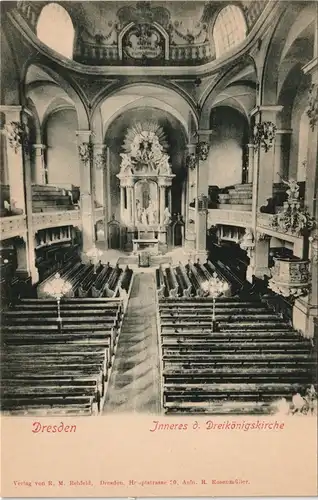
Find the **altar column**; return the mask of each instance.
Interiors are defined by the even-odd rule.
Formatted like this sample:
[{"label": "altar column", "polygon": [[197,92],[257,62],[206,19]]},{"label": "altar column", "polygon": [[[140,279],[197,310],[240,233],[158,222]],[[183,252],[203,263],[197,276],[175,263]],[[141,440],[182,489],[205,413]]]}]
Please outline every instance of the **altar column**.
[{"label": "altar column", "polygon": [[132,183],[131,183],[127,180],[126,188],[127,190],[127,209],[128,213],[127,222],[130,224],[134,224],[134,218],[133,195],[133,190],[134,188]]},{"label": "altar column", "polygon": [[124,223],[126,222],[125,205],[124,200],[125,202],[125,191],[126,187],[124,186],[120,186],[120,208],[121,222]]},{"label": "altar column", "polygon": [[93,207],[91,189],[92,189],[91,180],[92,158],[92,146],[90,140],[91,134],[91,130],[81,130],[76,132],[78,140],[78,145],[80,164],[80,203],[82,227],[82,252],[85,253],[94,245],[93,214]]},{"label": "altar column", "polygon": [[170,213],[172,213],[172,199],[171,186],[168,190],[168,208]]},{"label": "altar column", "polygon": [[159,222],[161,226],[163,225],[164,221],[165,201],[165,192],[166,186],[160,184],[159,187],[159,197],[160,209],[160,213]]}]

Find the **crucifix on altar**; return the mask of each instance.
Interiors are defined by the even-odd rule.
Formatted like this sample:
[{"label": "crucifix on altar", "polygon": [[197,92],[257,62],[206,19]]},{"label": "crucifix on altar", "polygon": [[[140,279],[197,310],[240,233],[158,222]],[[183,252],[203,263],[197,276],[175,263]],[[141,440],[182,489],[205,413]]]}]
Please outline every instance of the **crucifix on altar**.
[{"label": "crucifix on altar", "polygon": [[137,254],[146,248],[152,253],[164,252],[167,244],[167,227],[170,223],[171,189],[172,179],[176,176],[172,173],[168,155],[166,152],[168,145],[165,140],[163,130],[158,124],[151,122],[137,124],[128,131],[124,144],[125,153],[120,153],[122,158],[120,172],[117,176],[120,180],[120,208],[121,220],[127,228],[131,243],[133,252]]}]

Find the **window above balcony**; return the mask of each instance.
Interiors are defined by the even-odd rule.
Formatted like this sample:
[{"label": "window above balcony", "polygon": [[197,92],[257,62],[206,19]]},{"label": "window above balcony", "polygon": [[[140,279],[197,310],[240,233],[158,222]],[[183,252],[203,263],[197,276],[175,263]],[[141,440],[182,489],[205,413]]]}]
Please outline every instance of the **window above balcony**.
[{"label": "window above balcony", "polygon": [[36,32],[39,40],[55,51],[67,58],[72,59],[73,57],[74,29],[71,18],[67,11],[60,5],[56,3],[49,3],[43,7],[39,16],[36,28]]},{"label": "window above balcony", "polygon": [[213,38],[214,40],[216,57],[220,57],[227,52],[245,40],[247,29],[246,21],[240,8],[234,5],[228,5],[220,11],[216,19],[213,30]]}]

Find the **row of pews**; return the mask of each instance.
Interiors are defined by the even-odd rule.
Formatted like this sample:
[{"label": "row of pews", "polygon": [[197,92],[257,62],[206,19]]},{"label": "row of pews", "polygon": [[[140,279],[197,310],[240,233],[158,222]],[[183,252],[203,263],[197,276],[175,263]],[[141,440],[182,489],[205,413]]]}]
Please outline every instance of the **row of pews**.
[{"label": "row of pews", "polygon": [[68,260],[60,270],[61,276],[72,284],[72,289],[60,301],[60,322],[58,318],[57,302],[46,293],[54,274],[38,285],[37,294],[38,298],[22,298],[13,302],[2,312],[1,325],[1,409],[4,414],[17,415],[95,415],[101,412],[119,335],[133,280],[132,270],[127,267],[123,269],[118,266],[84,264],[80,261]]},{"label": "row of pews", "polygon": [[257,414],[272,413],[275,409],[275,402],[285,397],[289,401],[296,392],[303,394],[314,379],[315,363],[313,347],[309,341],[301,337],[282,317],[271,311],[258,299],[244,300],[232,297],[223,297],[216,300],[216,311],[217,331],[211,331],[212,299],[203,297],[173,298],[160,297],[159,302],[159,322],[161,357],[162,403],[165,413]]},{"label": "row of pews", "polygon": [[32,209],[33,213],[42,212],[47,212],[71,210],[78,208],[79,194],[79,188],[70,184],[66,189],[64,188],[46,184],[47,185],[32,185]]},{"label": "row of pews", "polygon": [[1,409],[5,414],[16,415],[97,415],[102,409],[107,385],[121,327],[124,311],[123,301],[119,299],[95,298],[67,298],[61,300],[61,310],[62,324],[57,323],[57,306],[55,301],[47,299],[24,299],[2,314],[2,346],[1,353],[2,369],[1,392]]},{"label": "row of pews", "polygon": [[[72,259],[65,262],[62,268],[58,269],[61,277],[71,284],[71,290],[65,295],[68,297],[91,298],[99,298],[103,297],[112,298],[121,296],[123,292],[128,293],[132,278],[132,270],[127,266],[123,269],[117,265],[111,266],[109,263],[105,264],[100,263],[97,265],[83,263],[79,260]],[[37,289],[38,297],[43,298],[48,296],[47,286],[55,275],[51,275],[39,284]]]},{"label": "row of pews", "polygon": [[208,260],[203,264],[198,260],[195,264],[190,261],[185,265],[180,262],[178,266],[174,266],[170,265],[164,268],[161,264],[156,270],[156,276],[157,290],[159,299],[166,298],[177,298],[204,297],[205,293],[202,287],[202,284],[211,278],[215,272],[228,284],[228,295],[232,294],[233,282],[230,276],[228,275],[212,262]]}]

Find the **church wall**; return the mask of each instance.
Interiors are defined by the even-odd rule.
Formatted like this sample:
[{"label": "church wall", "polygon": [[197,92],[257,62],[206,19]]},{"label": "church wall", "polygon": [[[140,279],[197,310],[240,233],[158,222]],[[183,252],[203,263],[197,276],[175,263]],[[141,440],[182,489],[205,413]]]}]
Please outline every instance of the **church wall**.
[{"label": "church wall", "polygon": [[116,176],[120,170],[120,164],[121,158],[118,152],[110,149],[110,173],[111,171],[110,179],[109,192],[111,200],[111,215],[109,213],[110,219],[114,213],[116,220],[120,221],[120,181]]},{"label": "church wall", "polygon": [[19,89],[18,74],[16,68],[9,45],[4,34],[3,30],[1,30],[0,53],[0,61],[2,61],[0,76],[0,96],[1,104],[6,105],[16,105],[20,104],[19,99]]},{"label": "church wall", "polygon": [[293,131],[291,138],[290,157],[289,174],[289,178],[294,178],[300,181],[305,180],[304,175],[303,168],[301,165],[302,161],[306,159],[306,154],[308,138],[309,121],[306,115],[307,101],[307,94],[301,93],[301,95],[297,94],[293,106],[291,120],[291,127]]},{"label": "church wall", "polygon": [[46,123],[47,151],[47,160],[49,184],[58,185],[69,184],[80,185],[79,157],[78,156],[76,136],[77,124],[77,118],[76,111],[72,109],[64,109],[51,114]]},{"label": "church wall", "polygon": [[246,124],[244,118],[234,111],[229,108],[224,107],[214,110],[212,121],[212,126],[213,134],[211,140],[211,144],[208,161],[209,163],[209,185],[216,185],[222,188],[230,185],[237,184],[242,182],[242,148],[245,132]]}]

